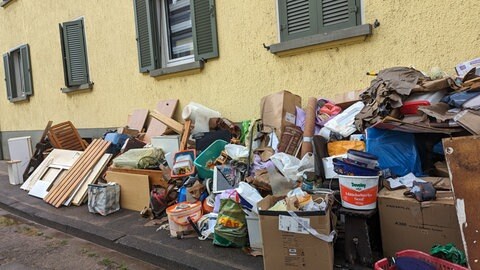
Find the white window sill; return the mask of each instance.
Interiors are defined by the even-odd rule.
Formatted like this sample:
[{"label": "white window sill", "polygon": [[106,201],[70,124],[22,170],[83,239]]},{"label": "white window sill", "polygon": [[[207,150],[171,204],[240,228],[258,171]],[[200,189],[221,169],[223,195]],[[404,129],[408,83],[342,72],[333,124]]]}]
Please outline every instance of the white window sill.
[{"label": "white window sill", "polygon": [[328,33],[318,34],[310,36],[273,44],[269,46],[270,53],[280,56],[291,55],[313,50],[326,49],[342,45],[364,41],[366,37],[372,34],[372,25],[368,24],[361,25],[343,29],[334,31]]}]

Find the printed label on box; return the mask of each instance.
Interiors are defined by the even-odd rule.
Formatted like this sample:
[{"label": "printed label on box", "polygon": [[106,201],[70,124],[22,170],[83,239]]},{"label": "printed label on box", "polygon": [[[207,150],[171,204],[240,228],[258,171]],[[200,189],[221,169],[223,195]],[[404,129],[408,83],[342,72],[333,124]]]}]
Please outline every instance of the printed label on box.
[{"label": "printed label on box", "polygon": [[309,234],[309,232],[303,227],[311,225],[310,224],[310,219],[306,218],[300,218],[299,216],[298,220],[303,224],[299,224],[292,216],[279,215],[279,230],[282,231],[296,233],[305,234]]},{"label": "printed label on box", "polygon": [[295,115],[288,112],[286,112],[285,117],[285,121],[289,122],[293,124],[297,123],[296,122],[296,118]]}]

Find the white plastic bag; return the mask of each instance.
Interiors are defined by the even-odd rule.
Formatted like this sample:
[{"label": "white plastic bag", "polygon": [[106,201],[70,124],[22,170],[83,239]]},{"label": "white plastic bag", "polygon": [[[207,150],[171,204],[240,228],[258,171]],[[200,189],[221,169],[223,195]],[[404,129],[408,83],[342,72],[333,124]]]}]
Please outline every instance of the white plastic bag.
[{"label": "white plastic bag", "polygon": [[237,186],[236,190],[240,196],[244,199],[250,204],[252,205],[252,211],[257,214],[258,214],[257,203],[261,200],[263,199],[259,192],[254,188],[252,186],[245,182],[240,182],[238,188]]},{"label": "white plastic bag", "polygon": [[292,182],[299,180],[304,172],[314,172],[314,158],[312,153],[307,154],[300,160],[294,156],[283,153],[277,153],[270,157],[270,159],[281,173]]},{"label": "white plastic bag", "polygon": [[234,160],[247,159],[248,157],[249,152],[247,147],[240,145],[231,144],[227,144],[225,147],[225,150],[230,157]]}]

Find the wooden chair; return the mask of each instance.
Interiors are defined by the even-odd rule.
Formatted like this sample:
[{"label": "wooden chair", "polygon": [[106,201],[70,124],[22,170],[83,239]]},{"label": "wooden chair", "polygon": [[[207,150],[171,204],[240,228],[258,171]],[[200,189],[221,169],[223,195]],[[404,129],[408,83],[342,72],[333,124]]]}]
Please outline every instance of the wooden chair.
[{"label": "wooden chair", "polygon": [[51,127],[48,133],[48,137],[53,147],[56,148],[70,150],[84,151],[87,146],[87,142],[83,141],[79,134],[77,129],[73,125],[70,121],[57,124]]}]

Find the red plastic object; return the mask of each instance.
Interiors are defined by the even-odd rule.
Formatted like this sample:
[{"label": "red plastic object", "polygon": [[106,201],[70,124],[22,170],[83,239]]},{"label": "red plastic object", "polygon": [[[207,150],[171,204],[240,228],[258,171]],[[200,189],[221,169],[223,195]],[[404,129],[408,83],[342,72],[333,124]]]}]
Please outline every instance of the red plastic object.
[{"label": "red plastic object", "polygon": [[[437,258],[423,252],[414,250],[404,250],[396,253],[396,257],[410,257],[420,259],[434,265],[438,270],[468,270],[468,268],[463,267],[459,265]],[[376,262],[374,266],[374,270],[396,270],[395,266],[390,264],[387,257]]]},{"label": "red plastic object", "polygon": [[411,101],[405,102],[401,108],[400,107],[400,112],[404,115],[413,115],[417,114],[419,106],[427,106],[431,105],[429,101],[425,101],[424,100],[420,101]]}]

